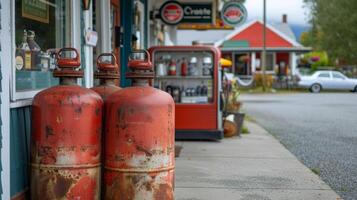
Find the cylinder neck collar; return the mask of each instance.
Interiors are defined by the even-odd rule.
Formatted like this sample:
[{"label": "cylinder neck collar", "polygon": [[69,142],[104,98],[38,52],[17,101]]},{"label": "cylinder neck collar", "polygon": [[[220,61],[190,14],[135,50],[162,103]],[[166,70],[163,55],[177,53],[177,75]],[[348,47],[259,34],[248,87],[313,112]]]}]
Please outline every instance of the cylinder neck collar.
[{"label": "cylinder neck collar", "polygon": [[77,78],[69,77],[60,77],[60,85],[77,85]]},{"label": "cylinder neck collar", "polygon": [[97,59],[97,69],[98,69],[94,74],[95,78],[101,79],[101,81],[107,79],[119,79],[120,77],[119,67],[117,63],[117,59],[115,55],[112,53],[102,53],[104,54],[100,54]]},{"label": "cylinder neck collar", "polygon": [[100,85],[103,86],[117,86],[115,84],[115,80],[117,79],[100,79]]},{"label": "cylinder neck collar", "polygon": [[129,79],[150,79],[154,78],[154,75],[153,66],[150,60],[150,54],[145,50],[135,50],[137,51],[132,51],[130,55],[132,56],[135,55],[143,55],[143,58],[138,58],[138,57],[134,59],[130,57],[129,56],[128,67],[129,72],[125,76]]},{"label": "cylinder neck collar", "polygon": [[132,86],[139,86],[143,87],[150,86],[149,84],[149,80],[147,79],[133,79],[132,84]]},{"label": "cylinder neck collar", "polygon": [[[57,54],[57,68],[54,70],[53,75],[55,77],[59,77],[59,78],[63,77],[68,77],[68,79],[74,79],[83,77],[84,74],[82,70],[78,69],[80,66],[80,60],[78,52],[75,48],[66,47],[59,50]],[[73,58],[73,54],[74,52],[74,56]],[[66,82],[68,81],[63,81]]]}]

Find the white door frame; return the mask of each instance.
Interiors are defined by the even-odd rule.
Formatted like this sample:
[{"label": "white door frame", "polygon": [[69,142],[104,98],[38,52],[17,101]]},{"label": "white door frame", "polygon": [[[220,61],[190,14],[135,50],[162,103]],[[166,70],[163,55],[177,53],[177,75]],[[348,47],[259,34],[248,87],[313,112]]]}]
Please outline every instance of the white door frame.
[{"label": "white door frame", "polygon": [[12,42],[11,11],[11,0],[3,0],[1,3],[1,11],[0,9],[1,17],[0,15],[1,26],[0,35],[1,33],[0,41],[2,50],[0,54],[0,61],[2,73],[1,86],[1,118],[2,122],[1,129],[2,136],[1,161],[2,167],[1,176],[1,180],[3,192],[1,195],[1,199],[11,199],[10,190],[10,126],[10,80],[12,65],[13,55],[11,50],[13,45]]}]

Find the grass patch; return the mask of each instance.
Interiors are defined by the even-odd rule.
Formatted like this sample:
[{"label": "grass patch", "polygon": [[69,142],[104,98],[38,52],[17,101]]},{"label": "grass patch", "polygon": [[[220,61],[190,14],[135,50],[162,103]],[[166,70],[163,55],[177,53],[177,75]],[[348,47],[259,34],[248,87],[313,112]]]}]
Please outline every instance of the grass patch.
[{"label": "grass patch", "polygon": [[342,192],[348,192],[349,191],[348,188],[344,187],[341,187],[340,190]]},{"label": "grass patch", "polygon": [[250,133],[249,129],[245,126],[243,125],[241,132],[241,134],[249,134]]},{"label": "grass patch", "polygon": [[246,114],[244,120],[251,122],[256,122],[256,120],[252,117]]},{"label": "grass patch", "polygon": [[321,171],[319,168],[311,168],[311,171],[317,175],[320,175]]},{"label": "grass patch", "polygon": [[240,92],[243,94],[259,94],[263,93],[268,94],[273,94],[277,93],[278,94],[295,93],[305,93],[309,91],[306,89],[297,88],[291,89],[271,89],[273,88],[268,89],[264,92],[262,87],[255,87],[253,88],[240,88]]}]

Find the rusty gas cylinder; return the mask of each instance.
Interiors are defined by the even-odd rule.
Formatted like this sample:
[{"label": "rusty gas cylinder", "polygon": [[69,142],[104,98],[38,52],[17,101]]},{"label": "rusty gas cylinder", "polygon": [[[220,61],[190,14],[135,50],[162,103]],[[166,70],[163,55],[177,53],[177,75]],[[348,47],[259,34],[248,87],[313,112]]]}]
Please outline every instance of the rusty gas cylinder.
[{"label": "rusty gas cylinder", "polygon": [[104,196],[106,200],[174,200],[174,130],[175,132],[174,123],[175,110],[173,98],[167,93],[149,86],[149,79],[152,79],[154,75],[150,57],[147,51],[139,51],[144,54],[147,59],[139,60],[129,60],[128,65],[129,71],[126,76],[132,80],[133,87],[125,88],[113,94],[107,99],[106,114],[105,137]]},{"label": "rusty gas cylinder", "polygon": [[75,69],[80,66],[79,54],[76,49],[70,48],[63,48],[58,52],[57,59],[58,68],[53,73],[54,77],[59,77],[60,85],[42,91],[35,96],[32,105],[31,171],[31,199],[51,200],[58,199],[68,199],[95,200],[100,198],[100,178],[101,130],[102,110],[103,102],[100,96],[92,90],[81,87],[77,85],[77,78],[83,77],[83,71]]},{"label": "rusty gas cylinder", "polygon": [[116,56],[114,54],[110,53],[104,53],[100,55],[99,55],[97,59],[97,66],[98,70],[94,73],[95,78],[96,78],[100,80],[100,85],[92,88],[91,89],[98,93],[103,99],[105,101],[108,96],[113,93],[121,89],[120,87],[116,86],[116,82],[119,78],[120,74],[119,69],[117,62]]}]

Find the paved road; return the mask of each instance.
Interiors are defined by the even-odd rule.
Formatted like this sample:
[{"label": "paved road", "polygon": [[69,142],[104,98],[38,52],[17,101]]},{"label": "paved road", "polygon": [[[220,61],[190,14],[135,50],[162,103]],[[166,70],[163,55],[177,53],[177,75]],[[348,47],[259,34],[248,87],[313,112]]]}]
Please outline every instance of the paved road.
[{"label": "paved road", "polygon": [[321,178],[346,200],[352,199],[357,200],[357,94],[353,93],[324,93],[320,94],[298,93],[296,94],[248,95],[242,95],[242,100],[244,103],[244,110],[256,120],[261,125],[277,138],[301,161],[308,167],[320,174]]}]

